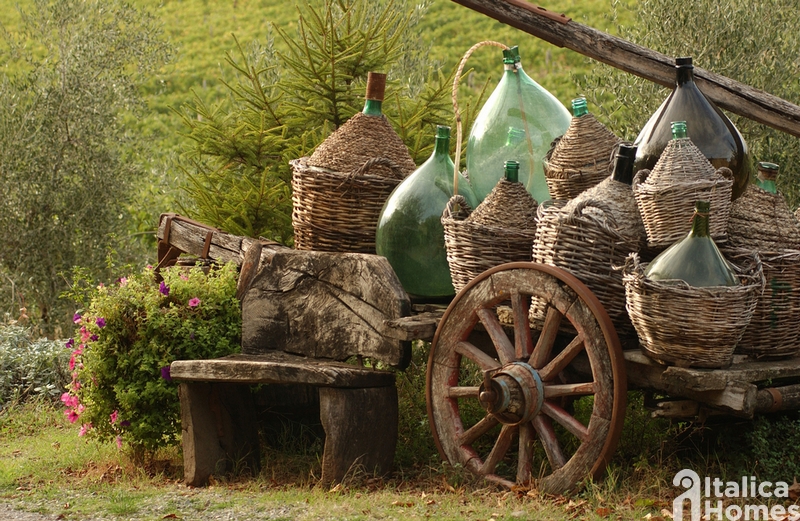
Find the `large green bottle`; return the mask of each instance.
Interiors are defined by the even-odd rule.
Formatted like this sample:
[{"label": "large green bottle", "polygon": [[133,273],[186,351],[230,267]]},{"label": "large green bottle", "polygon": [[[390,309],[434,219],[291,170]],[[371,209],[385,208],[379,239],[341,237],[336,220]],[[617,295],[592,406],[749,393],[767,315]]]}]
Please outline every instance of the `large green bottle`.
[{"label": "large green bottle", "polygon": [[[476,118],[471,128],[466,151],[467,170],[476,196],[482,201],[504,175],[503,168],[504,161],[511,159],[520,162],[519,180],[525,185],[528,192],[539,202],[551,199],[544,175],[542,160],[549,149],[552,141],[566,132],[571,119],[569,111],[553,95],[530,78],[522,69],[518,48],[514,47],[503,51],[504,75]],[[523,132],[524,138],[519,140]]]},{"label": "large green bottle", "polygon": [[[454,293],[444,242],[444,230],[441,221],[442,212],[453,194],[454,165],[449,154],[450,127],[438,126],[433,154],[417,170],[399,184],[388,198],[379,218],[376,234],[376,252],[388,259],[403,286],[412,298],[419,301],[433,301],[451,297]],[[464,197],[471,208],[475,208],[478,203],[467,179],[459,174],[458,193]]]},{"label": "large green bottle", "polygon": [[735,286],[741,284],[731,266],[719,250],[710,235],[709,228],[709,219],[710,203],[706,201],[697,201],[692,222],[692,228],[687,237],[677,242],[656,257],[648,266],[645,272],[646,276],[653,280],[681,280],[694,287],[723,286]]},{"label": "large green bottle", "polygon": [[735,176],[732,199],[739,197],[745,190],[749,182],[751,170],[746,143],[737,129],[727,116],[699,90],[694,80],[692,57],[676,58],[676,87],[651,117],[641,131],[635,141],[638,148],[635,170],[652,169],[672,137],[670,125],[672,121],[686,121],[689,129],[689,136],[715,169],[722,167],[730,168]]}]

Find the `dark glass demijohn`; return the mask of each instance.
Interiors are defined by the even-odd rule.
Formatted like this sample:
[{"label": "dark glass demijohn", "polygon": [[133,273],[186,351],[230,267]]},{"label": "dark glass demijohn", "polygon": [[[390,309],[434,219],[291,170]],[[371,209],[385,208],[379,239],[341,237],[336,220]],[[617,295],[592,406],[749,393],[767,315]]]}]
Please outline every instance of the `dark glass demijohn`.
[{"label": "dark glass demijohn", "polygon": [[488,195],[503,176],[503,165],[506,160],[515,160],[520,163],[519,180],[536,201],[541,202],[550,198],[542,163],[552,141],[566,132],[571,119],[570,113],[558,99],[528,76],[521,66],[518,48],[513,47],[503,51],[504,74],[497,86],[481,109],[472,126],[467,143],[466,158],[467,171],[476,195],[480,202]]},{"label": "dark glass demijohn", "polygon": [[689,132],[688,136],[715,168],[725,167],[730,168],[734,175],[734,181],[732,199],[737,198],[743,193],[749,183],[751,170],[746,143],[737,129],[727,116],[710,100],[702,93],[695,83],[691,57],[676,58],[676,87],[651,117],[639,134],[635,142],[638,147],[635,170],[648,169],[652,170],[668,142],[672,139],[671,121],[686,121]]},{"label": "dark glass demijohn", "polygon": [[[443,227],[441,217],[446,205],[453,195],[454,165],[449,155],[450,127],[438,126],[433,154],[417,170],[399,184],[388,198],[379,217],[376,233],[376,252],[387,258],[405,289],[414,300],[427,301],[447,298],[455,293],[446,256]],[[458,193],[463,196],[471,208],[475,208],[478,203],[467,179],[459,174]]]},{"label": "dark glass demijohn", "polygon": [[677,242],[656,257],[646,268],[645,274],[649,279],[662,281],[677,280],[682,280],[693,287],[726,286],[735,286],[741,284],[732,267],[719,250],[709,233],[709,219],[710,203],[706,201],[697,201],[695,207],[695,212],[692,222],[692,228],[687,237]]}]

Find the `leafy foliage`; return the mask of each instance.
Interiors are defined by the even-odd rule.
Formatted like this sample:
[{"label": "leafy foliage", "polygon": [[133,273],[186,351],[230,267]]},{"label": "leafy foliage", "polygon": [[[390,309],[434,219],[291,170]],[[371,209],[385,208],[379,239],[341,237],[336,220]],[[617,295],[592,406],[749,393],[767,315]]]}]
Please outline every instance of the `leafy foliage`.
[{"label": "leafy foliage", "polygon": [[79,329],[70,343],[74,350],[70,365],[74,380],[61,400],[68,406],[67,414],[72,422],[81,421],[83,433],[89,432],[102,438],[128,441],[136,454],[143,454],[161,447],[175,444],[180,438],[180,411],[176,385],[169,376],[169,363],[179,359],[203,359],[226,355],[236,351],[240,343],[241,317],[239,303],[235,296],[237,270],[232,263],[206,274],[199,266],[188,270],[173,268],[162,272],[164,279],[159,285],[156,276],[151,267],[112,286],[99,286],[95,291],[88,309],[74,318]]},{"label": "leafy foliage", "polygon": [[5,196],[0,211],[0,240],[3,244],[0,263],[21,293],[27,295],[29,309],[35,305],[44,324],[50,320],[57,297],[66,284],[61,274],[78,265],[102,270],[108,249],[116,244],[115,237],[125,232],[125,206],[134,180],[142,174],[136,165],[138,139],[122,125],[121,115],[139,108],[138,86],[147,74],[166,60],[169,52],[152,17],[118,0],[112,2],[67,0],[56,2],[35,0],[30,12],[22,12],[20,34],[1,33],[7,51],[0,56],[12,74],[0,73],[0,191]]},{"label": "leafy foliage", "polygon": [[39,395],[52,398],[58,396],[63,388],[69,383],[70,376],[67,367],[69,352],[61,342],[38,338],[31,329],[17,324],[5,324],[0,327],[0,408],[12,401],[23,401],[30,397]]},{"label": "leafy foliage", "polygon": [[409,37],[422,12],[420,8],[390,1],[372,2],[365,0],[328,0],[319,9],[309,5],[298,15],[297,36],[280,27],[272,26],[286,50],[278,51],[270,38],[265,46],[253,46],[248,53],[238,44],[238,56],[227,55],[227,64],[235,71],[236,79],[226,84],[230,94],[228,101],[211,106],[196,95],[193,106],[183,106],[182,116],[193,144],[183,156],[183,166],[190,181],[186,188],[192,203],[184,211],[203,221],[239,235],[264,236],[286,243],[291,242],[291,205],[289,160],[306,155],[336,128],[361,109],[367,72],[381,70],[388,71],[390,80],[383,109],[419,163],[430,154],[434,124],[449,120],[448,85],[453,79],[441,73],[436,63],[428,60],[419,40]]},{"label": "leafy foliage", "polygon": [[[613,14],[629,20],[631,8],[636,23],[618,27],[621,36],[633,42],[672,56],[693,56],[695,66],[721,74],[793,102],[800,101],[800,37],[796,31],[779,29],[796,27],[800,22],[800,16],[795,3],[789,0],[765,0],[754,3],[740,0],[730,0],[722,3],[711,0],[700,0],[688,6],[676,0],[645,0],[629,5],[615,1]],[[598,114],[618,134],[632,140],[669,92],[645,80],[603,65],[597,65],[583,81],[584,91],[598,109]],[[779,187],[794,207],[800,204],[800,149],[797,138],[733,114],[732,119],[749,145],[752,158],[756,161],[771,161],[782,165]]]}]

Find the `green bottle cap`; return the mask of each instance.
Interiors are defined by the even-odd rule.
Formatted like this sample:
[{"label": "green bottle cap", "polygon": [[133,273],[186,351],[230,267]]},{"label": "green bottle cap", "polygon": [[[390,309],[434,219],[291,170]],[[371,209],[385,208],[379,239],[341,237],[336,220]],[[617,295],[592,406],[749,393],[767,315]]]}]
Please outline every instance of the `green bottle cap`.
[{"label": "green bottle cap", "polygon": [[513,182],[518,182],[519,166],[519,162],[514,160],[507,160],[504,165],[505,167],[505,177],[508,181]]},{"label": "green bottle cap", "polygon": [[687,132],[687,126],[685,121],[676,121],[671,123],[672,134],[674,139],[680,139],[688,137]]},{"label": "green bottle cap", "polygon": [[572,100],[572,108],[574,117],[579,117],[588,114],[587,102],[585,97],[580,97]]}]

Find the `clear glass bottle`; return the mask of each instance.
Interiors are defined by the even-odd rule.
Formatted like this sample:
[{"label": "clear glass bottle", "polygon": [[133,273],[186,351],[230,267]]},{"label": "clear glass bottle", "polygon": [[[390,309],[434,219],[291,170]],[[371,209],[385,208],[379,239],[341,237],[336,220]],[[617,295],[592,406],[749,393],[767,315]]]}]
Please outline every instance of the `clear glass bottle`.
[{"label": "clear glass bottle", "polygon": [[[481,202],[503,176],[503,162],[511,157],[520,163],[519,177],[529,193],[539,202],[550,199],[549,191],[545,180],[542,161],[554,139],[566,132],[570,122],[570,113],[559,100],[529,77],[521,67],[518,47],[502,51],[505,71],[500,81],[480,111],[473,124],[467,143],[466,158],[467,170],[476,196]],[[525,138],[511,150],[508,146],[510,128],[522,130]]]},{"label": "clear glass bottle", "polygon": [[779,167],[777,164],[769,162],[759,162],[757,166],[758,170],[756,182],[756,185],[768,192],[774,194],[778,194],[776,184]]},{"label": "clear glass bottle", "polygon": [[686,121],[692,141],[710,161],[714,168],[727,167],[734,173],[733,200],[744,192],[750,179],[751,167],[749,162],[747,145],[738,130],[724,113],[700,91],[694,80],[692,57],[676,58],[676,87],[651,117],[634,141],[638,148],[635,170],[652,169],[672,136],[670,126],[672,121]]},{"label": "clear glass bottle", "polygon": [[[441,221],[442,213],[453,193],[454,164],[449,155],[450,127],[438,126],[433,154],[417,170],[399,184],[388,198],[379,217],[376,233],[376,252],[388,259],[403,286],[413,299],[419,301],[434,301],[451,297],[454,293],[444,242],[444,231]],[[458,193],[463,196],[471,208],[475,208],[478,202],[467,179],[459,174]]]},{"label": "clear glass bottle", "polygon": [[710,203],[706,201],[697,201],[695,207],[695,213],[693,217],[691,230],[687,237],[672,245],[654,259],[645,270],[645,275],[652,280],[668,281],[673,280],[681,280],[694,287],[725,286],[735,286],[741,284],[730,264],[721,253],[710,235],[709,228],[709,219]]}]

